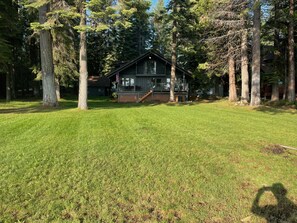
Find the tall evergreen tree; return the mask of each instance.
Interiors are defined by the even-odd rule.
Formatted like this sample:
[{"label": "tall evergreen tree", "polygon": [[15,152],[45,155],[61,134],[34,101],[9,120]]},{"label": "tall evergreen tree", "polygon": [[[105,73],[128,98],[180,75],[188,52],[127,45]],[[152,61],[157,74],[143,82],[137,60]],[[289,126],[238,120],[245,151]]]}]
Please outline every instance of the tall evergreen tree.
[{"label": "tall evergreen tree", "polygon": [[175,101],[174,91],[175,87],[176,75],[175,76],[178,54],[179,46],[184,45],[181,43],[186,43],[185,39],[189,40],[189,31],[193,25],[193,15],[191,11],[191,2],[187,0],[170,0],[167,8],[168,12],[167,20],[170,25],[171,35],[170,43],[171,51],[171,61],[172,65],[171,67],[170,90],[170,100],[171,102]]},{"label": "tall evergreen tree", "polygon": [[11,47],[13,47],[9,44],[10,32],[7,32],[10,23],[10,19],[11,19],[9,15],[10,10],[9,9],[11,5],[11,1],[7,0],[0,2],[0,50],[1,48],[0,55],[0,72],[6,72],[8,69],[7,65],[11,60]]},{"label": "tall evergreen tree", "polygon": [[243,9],[242,16],[242,23],[243,27],[241,39],[241,79],[242,83],[241,88],[241,103],[244,104],[248,104],[249,100],[250,100],[249,91],[249,71],[248,64],[249,66],[248,53],[248,24],[246,20],[248,15],[247,4],[246,4]]},{"label": "tall evergreen tree", "polygon": [[169,101],[172,102],[176,101],[175,100],[175,89],[176,73],[177,55],[177,33],[178,35],[177,26],[177,18],[176,18],[178,11],[178,6],[179,8],[177,1],[173,1],[171,2],[172,6],[172,14],[173,18],[172,25],[172,30],[171,49],[171,69],[170,88],[170,97]]},{"label": "tall evergreen tree", "polygon": [[166,56],[170,55],[170,52],[168,52],[170,47],[170,27],[168,23],[167,22],[166,15],[167,17],[166,9],[164,4],[164,0],[159,0],[157,3],[156,7],[153,12],[153,18],[152,22],[153,32],[153,45],[152,47],[157,50],[161,53]]},{"label": "tall evergreen tree", "polygon": [[261,19],[261,4],[260,0],[254,0],[253,9],[253,39],[252,60],[252,75],[251,96],[251,100],[250,105],[252,106],[256,106],[260,105],[261,101],[260,94],[260,67],[261,63],[260,56],[260,45]]},{"label": "tall evergreen tree", "polygon": [[220,1],[211,1],[212,4],[204,6],[207,8],[204,14],[205,21],[201,21],[205,28],[205,34],[204,35],[206,40],[207,54],[207,59],[204,66],[210,75],[222,76],[227,73],[229,77],[229,101],[233,102],[237,101],[236,80],[236,67],[239,67],[237,61],[241,60],[242,69],[245,79],[243,82],[245,88],[244,92],[245,94],[244,99],[249,94],[248,90],[247,49],[247,27],[245,26],[246,20],[245,14],[246,14],[247,3],[243,0],[224,0]]},{"label": "tall evergreen tree", "polygon": [[228,52],[229,58],[228,57],[229,79],[229,101],[232,102],[236,102],[237,100],[236,83],[235,64],[235,58],[234,49],[232,45],[232,43],[230,40]]},{"label": "tall evergreen tree", "polygon": [[6,77],[6,101],[10,101],[13,95],[14,84],[13,84],[15,56],[13,50],[14,52],[14,45],[17,45],[17,37],[19,32],[17,28],[18,18],[18,10],[17,5],[14,1],[10,0],[4,0],[0,4],[0,62],[0,76],[2,72]]},{"label": "tall evergreen tree", "polygon": [[54,107],[58,105],[55,84],[54,68],[53,61],[53,57],[52,38],[50,30],[51,30],[51,25],[49,18],[49,14],[51,11],[51,1],[33,0],[35,1],[29,1],[25,2],[26,7],[32,7],[38,9],[38,15],[39,23],[36,22],[31,24],[33,29],[39,31],[40,39],[40,48],[41,70],[42,76],[43,98],[43,105],[46,106]]},{"label": "tall evergreen tree", "polygon": [[248,55],[248,30],[246,29],[244,29],[242,33],[241,52],[241,78],[242,82],[241,97],[241,101],[243,104],[247,104],[248,103],[250,99],[249,92],[249,75],[248,62],[249,64]]},{"label": "tall evergreen tree", "polygon": [[289,102],[295,102],[296,98],[295,89],[295,59],[294,34],[294,0],[290,0],[289,3],[289,18],[288,37],[288,44],[289,58],[288,56],[289,62],[288,83],[288,98]]},{"label": "tall evergreen tree", "polygon": [[78,107],[79,109],[84,110],[88,109],[87,102],[87,88],[88,90],[87,81],[88,77],[87,62],[87,47],[86,30],[84,27],[87,25],[86,20],[87,15],[86,12],[85,2],[81,0],[79,4],[79,9],[81,17],[80,18],[80,26],[82,30],[80,32],[80,40],[79,61],[79,88]]},{"label": "tall evergreen tree", "polygon": [[75,11],[72,1],[64,1],[54,0],[52,2],[51,19],[55,26],[51,31],[52,36],[53,40],[53,57],[55,78],[55,82],[57,98],[60,99],[60,85],[67,87],[72,84],[78,79],[77,64],[78,66],[77,57],[78,54],[76,48],[78,40],[73,28],[77,21],[79,15]]},{"label": "tall evergreen tree", "polygon": [[118,32],[118,39],[119,43],[118,47],[119,61],[127,61],[140,55],[144,53],[148,47],[148,43],[147,40],[149,39],[150,31],[150,26],[149,15],[148,11],[150,7],[150,1],[146,0],[125,0],[121,2],[121,9],[120,13],[124,18],[127,17],[126,10],[130,10],[131,14],[127,20],[129,27],[125,26],[119,27]]},{"label": "tall evergreen tree", "polygon": [[[111,28],[111,23],[108,23],[109,19],[115,19],[114,26],[127,28],[131,26],[130,18],[136,10],[132,6],[126,9],[125,7],[125,1],[118,1],[118,5],[115,6],[110,3],[113,3],[107,0],[103,1],[99,0],[92,0],[87,2],[83,0],[79,0],[76,4],[80,14],[80,25],[75,28],[80,32],[80,54],[79,58],[80,70],[79,91],[78,108],[83,110],[87,109],[87,80],[88,76],[87,61],[87,31],[92,31],[100,33],[107,30]],[[90,21],[91,22],[87,23],[87,10],[91,11],[89,17]],[[122,14],[124,18],[120,18]],[[126,2],[131,2],[129,0]]]},{"label": "tall evergreen tree", "polygon": [[275,0],[274,3],[274,23],[273,21],[274,27],[274,58],[273,65],[274,77],[276,78],[273,78],[274,80],[272,84],[272,88],[271,101],[279,101],[279,83],[280,74],[279,70],[280,54],[280,49],[279,30],[278,23],[279,7],[278,0]]},{"label": "tall evergreen tree", "polygon": [[[121,8],[118,8],[113,0],[105,0],[100,7],[92,8],[91,9],[95,14],[92,18],[94,18],[94,22],[98,23],[105,24],[108,28],[100,32],[95,31],[90,31],[87,37],[88,39],[88,63],[92,66],[88,66],[89,74],[103,76],[110,72],[114,67],[118,59],[118,37],[117,26],[115,26],[119,19],[118,14],[115,14],[115,6],[119,12]],[[97,11],[109,11],[109,13],[105,13],[102,17],[98,18],[96,15]]]},{"label": "tall evergreen tree", "polygon": [[[53,107],[58,105],[55,84],[53,60],[52,37],[50,31],[46,29],[41,29],[40,32],[40,44],[41,66],[42,75],[43,97],[43,105],[45,106],[49,106]],[[47,13],[51,12],[50,11],[50,5],[51,4],[47,3],[43,5],[42,5],[38,8],[39,16],[39,22],[42,26],[43,25],[48,21],[47,17]]]},{"label": "tall evergreen tree", "polygon": [[[279,0],[275,0],[266,2],[266,6],[263,7],[263,13],[267,16],[263,22],[261,34],[262,42],[263,53],[262,51],[263,59],[262,67],[264,65],[264,71],[262,75],[262,86],[271,86],[272,89],[271,94],[271,101],[275,102],[279,100],[281,93],[283,98],[286,98],[287,93],[287,87],[280,88],[281,85],[287,86],[287,66],[288,62],[287,59],[288,55],[287,51],[288,45],[288,12],[289,2]],[[268,61],[265,59],[273,56],[273,61]]]}]

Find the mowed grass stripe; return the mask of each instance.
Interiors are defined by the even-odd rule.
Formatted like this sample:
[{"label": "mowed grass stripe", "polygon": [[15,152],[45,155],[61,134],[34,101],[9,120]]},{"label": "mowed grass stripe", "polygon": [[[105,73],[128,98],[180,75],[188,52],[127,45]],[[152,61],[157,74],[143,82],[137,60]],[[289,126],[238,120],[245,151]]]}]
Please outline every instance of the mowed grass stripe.
[{"label": "mowed grass stripe", "polygon": [[[293,170],[296,166],[296,159],[294,155],[273,155],[260,152],[263,145],[270,142],[295,143],[293,139],[286,139],[284,132],[291,137],[296,137],[295,115],[287,113],[265,113],[258,111],[252,111],[248,108],[231,107],[224,102],[205,104],[176,106],[164,105],[123,105],[100,101],[91,101],[91,109],[87,111],[78,111],[72,107],[76,103],[72,101],[63,101],[60,110],[44,111],[36,109],[37,113],[15,114],[0,114],[1,125],[7,135],[0,147],[1,152],[0,173],[4,177],[0,179],[0,215],[0,221],[14,221],[43,222],[48,221],[120,222],[202,222],[219,220],[223,222],[237,222],[244,217],[252,214],[250,209],[257,190],[264,184],[283,183],[289,191],[288,197],[292,200],[297,200],[296,174]],[[15,107],[20,108],[27,103],[20,103]],[[281,134],[275,136],[275,127]],[[257,222],[260,218],[253,215],[253,219]]]}]

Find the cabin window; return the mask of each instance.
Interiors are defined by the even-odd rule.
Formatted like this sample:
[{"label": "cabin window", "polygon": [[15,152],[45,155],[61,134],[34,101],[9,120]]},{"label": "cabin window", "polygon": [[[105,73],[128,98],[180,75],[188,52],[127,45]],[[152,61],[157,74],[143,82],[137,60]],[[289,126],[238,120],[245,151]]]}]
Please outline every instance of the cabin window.
[{"label": "cabin window", "polygon": [[156,72],[157,68],[156,70],[157,65],[156,61],[152,60],[149,60],[145,62],[145,74],[156,74]]},{"label": "cabin window", "polygon": [[124,86],[128,87],[129,86],[134,86],[135,83],[134,78],[122,78],[121,81],[121,85]]},{"label": "cabin window", "polygon": [[157,78],[152,78],[151,81],[154,85],[158,85],[157,86],[162,84],[162,79],[159,78],[155,79]]}]

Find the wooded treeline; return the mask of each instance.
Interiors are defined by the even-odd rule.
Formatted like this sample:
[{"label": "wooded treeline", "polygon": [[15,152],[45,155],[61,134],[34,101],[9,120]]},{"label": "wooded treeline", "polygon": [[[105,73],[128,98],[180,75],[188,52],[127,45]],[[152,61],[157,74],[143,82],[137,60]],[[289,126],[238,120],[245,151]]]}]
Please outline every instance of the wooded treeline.
[{"label": "wooded treeline", "polygon": [[97,75],[104,76],[117,66],[138,56],[150,49],[156,49],[172,61],[170,99],[174,100],[175,65],[179,64],[193,73],[197,89],[206,89],[221,81],[229,83],[229,101],[234,102],[240,100],[242,104],[259,105],[263,96],[275,102],[281,99],[294,103],[296,99],[295,80],[295,13],[296,3],[292,0],[190,0],[171,0],[165,5],[164,0],[160,0],[152,10],[150,0],[35,0],[1,0],[0,5],[0,94],[6,95],[7,101],[19,97],[23,97],[33,91],[36,96],[43,91],[43,105],[48,106],[57,106],[60,95],[60,88],[79,89],[79,97],[78,108],[87,110],[87,75]]}]

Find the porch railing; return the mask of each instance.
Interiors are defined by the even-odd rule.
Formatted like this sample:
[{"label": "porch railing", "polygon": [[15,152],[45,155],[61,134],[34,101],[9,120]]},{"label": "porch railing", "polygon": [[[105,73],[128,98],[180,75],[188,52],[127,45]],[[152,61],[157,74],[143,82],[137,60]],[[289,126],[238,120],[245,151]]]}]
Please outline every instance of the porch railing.
[{"label": "porch railing", "polygon": [[[156,92],[166,92],[170,91],[170,84],[166,83],[157,83],[155,84],[149,85],[144,87],[142,86],[137,85],[133,86],[124,86],[118,85],[117,87],[117,91],[122,92],[141,92],[145,91],[152,90]],[[185,91],[186,93],[189,89],[189,87],[188,83],[176,83],[175,86],[175,91],[177,92],[181,92]]]}]

